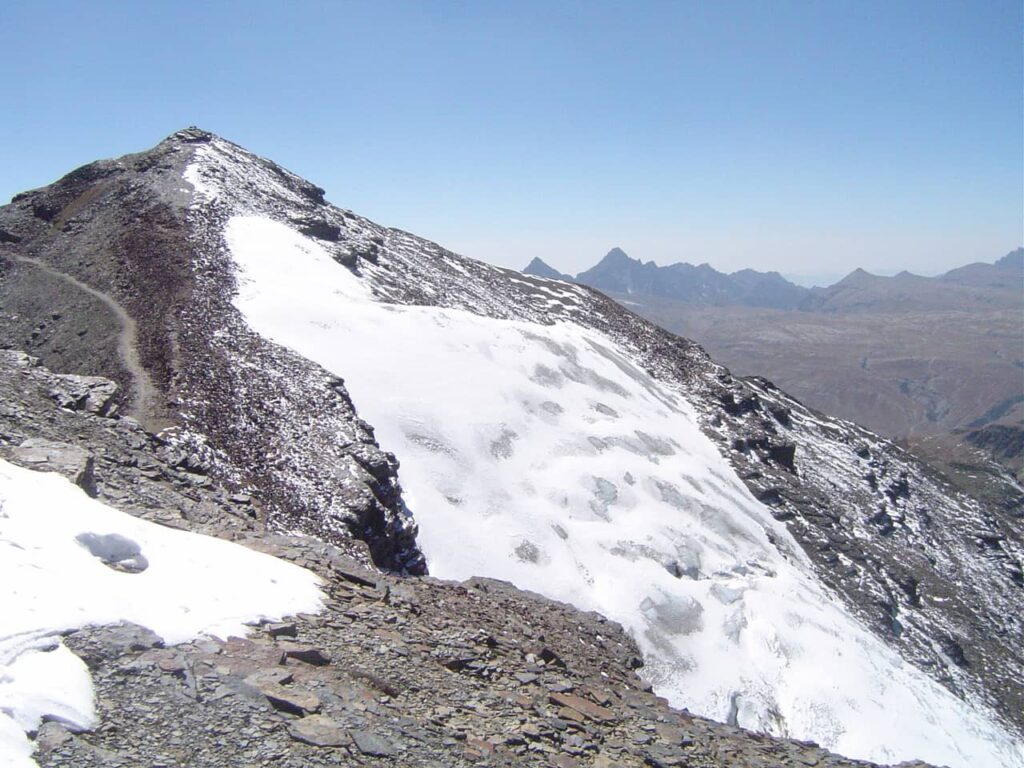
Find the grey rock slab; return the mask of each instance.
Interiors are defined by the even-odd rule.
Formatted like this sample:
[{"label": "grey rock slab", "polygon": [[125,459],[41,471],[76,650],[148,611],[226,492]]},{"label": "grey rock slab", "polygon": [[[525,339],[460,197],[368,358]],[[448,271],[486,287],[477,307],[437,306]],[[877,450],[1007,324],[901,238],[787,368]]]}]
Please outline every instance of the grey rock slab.
[{"label": "grey rock slab", "polygon": [[89,633],[90,642],[87,648],[83,648],[77,653],[90,665],[105,659],[116,659],[128,653],[163,647],[163,639],[147,628],[129,622],[96,628]]},{"label": "grey rock slab", "polygon": [[293,659],[316,666],[323,666],[331,663],[331,658],[328,652],[323,648],[307,646],[288,642],[282,642],[278,646],[288,659]]},{"label": "grey rock slab", "polygon": [[351,730],[350,734],[355,744],[359,751],[368,756],[386,757],[394,756],[397,752],[396,747],[388,740],[371,731],[365,730]]},{"label": "grey rock slab", "polygon": [[291,622],[273,623],[266,625],[265,629],[270,636],[275,638],[282,637],[289,637],[293,638],[297,636],[297,629],[295,623]]},{"label": "grey rock slab", "polygon": [[297,740],[313,746],[324,747],[340,747],[348,744],[350,740],[346,730],[336,721],[324,715],[311,715],[295,721],[289,725],[288,730],[290,735]]},{"label": "grey rock slab", "polygon": [[320,698],[314,692],[298,687],[288,687],[271,682],[262,680],[257,682],[258,689],[276,709],[297,714],[309,714],[318,712],[322,706]]},{"label": "grey rock slab", "polygon": [[18,446],[5,448],[6,455],[16,463],[37,470],[58,472],[79,486],[91,497],[97,497],[97,490],[95,478],[95,462],[93,456],[81,448],[67,443],[36,438],[30,438],[21,442]]},{"label": "grey rock slab", "polygon": [[118,389],[117,384],[106,378],[89,376],[65,375],[56,382],[49,392],[52,399],[62,408],[69,410],[78,410],[105,416],[110,410],[111,402]]},{"label": "grey rock slab", "polygon": [[274,685],[283,686],[293,682],[293,674],[289,669],[282,667],[270,667],[261,669],[245,678],[246,683],[258,688],[261,685]]},{"label": "grey rock slab", "polygon": [[566,693],[552,693],[548,696],[550,703],[564,707],[579,713],[588,718],[600,722],[608,722],[616,719],[615,715],[610,709],[601,706],[575,695]]}]

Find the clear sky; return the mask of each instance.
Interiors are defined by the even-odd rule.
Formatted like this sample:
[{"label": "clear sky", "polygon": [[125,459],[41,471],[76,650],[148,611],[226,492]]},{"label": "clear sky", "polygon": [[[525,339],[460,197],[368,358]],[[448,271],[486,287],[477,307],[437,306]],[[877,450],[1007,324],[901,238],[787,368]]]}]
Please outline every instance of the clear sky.
[{"label": "clear sky", "polygon": [[974,260],[992,261],[1024,241],[1021,0],[894,2],[850,1],[556,2],[389,2],[29,2],[0,2],[0,198],[46,183],[89,160],[145,149],[180,127],[197,123],[270,158],[326,188],[329,200],[386,224],[418,233],[466,255],[521,268],[535,255],[566,272],[588,268],[614,245],[643,260],[707,262],[725,271],[748,267],[806,274],[841,274],[855,267],[935,273]]}]

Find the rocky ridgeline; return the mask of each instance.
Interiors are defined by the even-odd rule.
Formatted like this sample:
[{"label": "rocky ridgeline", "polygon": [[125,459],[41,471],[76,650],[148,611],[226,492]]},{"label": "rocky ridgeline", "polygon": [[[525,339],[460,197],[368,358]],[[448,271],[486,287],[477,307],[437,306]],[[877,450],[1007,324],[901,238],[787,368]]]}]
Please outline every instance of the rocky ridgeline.
[{"label": "rocky ridgeline", "polygon": [[[884,439],[810,410],[764,381],[735,379],[694,343],[662,331],[593,290],[488,266],[328,204],[316,186],[214,135],[191,128],[138,155],[87,165],[48,187],[23,194],[0,209],[0,348],[26,349],[52,369],[80,374],[72,379],[47,372],[25,356],[9,352],[0,366],[0,454],[24,465],[63,472],[106,503],[158,522],[236,539],[294,530],[328,541],[352,561],[421,574],[425,566],[415,544],[416,528],[402,505],[395,458],[377,446],[371,426],[360,419],[341,380],[294,353],[255,335],[231,303],[237,284],[222,228],[231,215],[266,216],[313,237],[383,301],[463,309],[484,316],[540,323],[571,321],[609,336],[639,367],[694,406],[703,427],[751,490],[786,524],[813,562],[817,576],[888,643],[955,692],[977,694],[999,711],[1019,733],[1024,726],[1020,684],[1024,548],[1017,520],[976,504]],[[460,685],[477,678],[447,670]],[[717,730],[745,745],[752,742],[735,732]],[[126,659],[109,660],[114,675]]]},{"label": "rocky ridgeline", "polygon": [[46,722],[37,733],[39,766],[303,766],[334,765],[453,766],[487,765],[590,766],[866,766],[802,742],[770,739],[670,709],[634,672],[641,663],[635,645],[616,623],[498,582],[479,578],[460,584],[424,577],[388,575],[372,570],[365,547],[346,550],[318,540],[267,533],[258,497],[231,491],[205,473],[203,457],[144,430],[135,420],[109,413],[115,386],[105,379],[53,374],[23,352],[0,352],[0,456],[23,466],[62,473],[91,495],[116,508],[167,525],[224,537],[311,569],[323,577],[327,599],[324,611],[254,628],[250,638],[206,639],[166,648],[149,630],[129,625],[89,628],[68,634],[64,642],[87,662],[96,686],[100,723],[93,732],[73,733],[57,722]]},{"label": "rocky ridgeline", "polygon": [[[817,577],[841,598],[849,610],[905,658],[958,695],[973,695],[988,703],[1018,733],[1024,733],[1024,700],[1019,682],[1024,653],[1015,639],[1024,635],[1024,543],[1018,513],[978,502],[890,441],[852,423],[814,411],[762,378],[739,379],[709,357],[698,344],[660,329],[589,287],[513,272],[460,256],[408,233],[386,228],[326,204],[315,211],[316,220],[333,235],[319,243],[358,275],[383,302],[462,309],[482,316],[548,324],[565,320],[599,332],[614,340],[640,367],[697,409],[703,428],[754,495],[787,527],[812,561]],[[246,191],[246,203],[267,216],[294,223],[300,214],[285,204],[287,190],[266,183],[258,196]],[[251,155],[224,142],[218,162],[204,166],[210,174],[243,174]]]},{"label": "rocky ridgeline", "polygon": [[[416,527],[402,507],[395,458],[377,446],[371,427],[358,418],[343,382],[323,369],[251,332],[230,302],[235,289],[232,261],[218,239],[226,208],[215,202],[197,212],[191,208],[193,196],[182,176],[196,149],[210,140],[210,135],[186,130],[147,153],[87,164],[46,188],[22,193],[0,209],[0,348],[24,349],[60,371],[109,377],[121,384],[113,402],[155,432],[173,426],[175,439],[187,456],[199,454],[204,473],[230,484],[260,491],[264,512],[276,528],[315,534],[345,547],[352,538],[365,541],[374,560],[385,567],[423,573],[426,567],[415,543]],[[289,204],[307,210],[323,205],[314,186],[286,173],[266,171],[295,189]]]}]

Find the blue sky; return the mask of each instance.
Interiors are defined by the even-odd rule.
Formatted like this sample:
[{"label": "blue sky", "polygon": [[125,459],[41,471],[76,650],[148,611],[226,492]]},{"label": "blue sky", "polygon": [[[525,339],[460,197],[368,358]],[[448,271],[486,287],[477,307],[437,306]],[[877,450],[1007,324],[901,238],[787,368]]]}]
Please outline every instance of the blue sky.
[{"label": "blue sky", "polygon": [[145,149],[182,126],[200,124],[326,187],[329,200],[381,222],[426,236],[467,255],[519,268],[536,255],[565,271],[581,271],[615,245],[643,260],[707,262],[721,269],[758,268],[805,274],[842,274],[855,267],[935,273],[972,260],[993,260],[1024,241],[1022,173],[1022,14],[1020,2],[783,2],[373,2],[33,3],[8,0],[0,6],[0,105],[0,198],[49,182],[86,161]]}]

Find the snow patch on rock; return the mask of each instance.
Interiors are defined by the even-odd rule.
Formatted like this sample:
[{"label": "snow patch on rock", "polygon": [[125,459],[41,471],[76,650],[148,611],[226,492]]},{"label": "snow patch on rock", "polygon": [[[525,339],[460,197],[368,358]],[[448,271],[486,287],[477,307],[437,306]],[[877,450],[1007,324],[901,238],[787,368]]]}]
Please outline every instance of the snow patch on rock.
[{"label": "snow patch on rock", "polygon": [[[317,577],[304,569],[226,541],[166,528],[129,516],[92,499],[59,474],[29,471],[0,460],[0,611],[0,763],[17,768],[33,766],[33,745],[26,734],[36,731],[44,717],[62,722],[72,729],[88,729],[96,724],[91,679],[84,663],[60,643],[60,633],[85,626],[130,622],[147,627],[169,643],[183,642],[205,633],[223,638],[245,635],[248,624],[261,619],[276,620],[288,614],[319,611],[322,599]],[[112,568],[130,560],[134,567]]]}]

